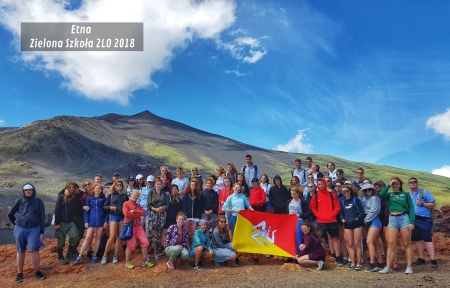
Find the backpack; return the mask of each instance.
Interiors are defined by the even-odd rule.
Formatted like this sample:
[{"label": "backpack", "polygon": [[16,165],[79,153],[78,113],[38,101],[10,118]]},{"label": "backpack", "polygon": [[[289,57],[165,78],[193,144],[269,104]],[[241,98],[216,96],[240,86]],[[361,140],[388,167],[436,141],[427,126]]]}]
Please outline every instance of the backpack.
[{"label": "backpack", "polygon": [[[427,208],[429,209],[430,217],[430,218],[432,222],[432,231],[434,230],[434,226],[436,218],[435,212],[435,208]],[[420,189],[420,195],[419,193],[420,197],[419,200],[420,199],[424,200],[424,204],[425,203],[425,199],[424,199],[423,194],[424,189]]]},{"label": "backpack", "polygon": [[[359,212],[359,206],[357,202],[357,197],[353,196],[352,203],[353,201],[353,206],[356,207],[357,212],[356,210],[357,215]],[[344,199],[340,201],[341,205],[341,207],[345,207],[345,199]]]},{"label": "backpack", "polygon": [[[258,170],[257,165],[254,165],[255,171],[255,175],[258,175]],[[242,172],[244,175],[245,177],[245,173],[247,165],[246,165],[244,166],[243,167]],[[251,178],[250,180],[252,180]]]},{"label": "backpack", "polygon": [[[334,205],[333,194],[334,193],[330,192],[329,193],[332,203],[332,210],[334,210]],[[316,211],[318,211],[318,193],[317,191],[314,195],[316,199]]]}]

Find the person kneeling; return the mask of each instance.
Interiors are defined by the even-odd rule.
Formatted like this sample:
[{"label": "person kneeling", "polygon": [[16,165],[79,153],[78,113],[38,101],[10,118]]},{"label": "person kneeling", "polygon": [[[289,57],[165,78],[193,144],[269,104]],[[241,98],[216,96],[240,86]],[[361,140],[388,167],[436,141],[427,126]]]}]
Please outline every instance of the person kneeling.
[{"label": "person kneeling", "polygon": [[199,228],[195,231],[192,244],[191,246],[190,257],[195,259],[195,263],[194,268],[196,270],[203,270],[202,261],[200,260],[207,259],[211,259],[214,253],[213,252],[210,243],[210,237],[209,232],[207,229],[207,222],[203,219],[199,221]]},{"label": "person kneeling", "polygon": [[230,238],[230,234],[226,226],[226,219],[224,215],[219,215],[217,221],[217,227],[213,230],[212,245],[212,249],[214,254],[213,259],[214,257],[214,262],[216,266],[220,266],[220,263],[227,262],[228,267],[229,266],[235,267],[239,265],[235,261],[237,257],[236,250],[232,248],[232,243]]},{"label": "person kneeling", "polygon": [[304,243],[299,246],[300,251],[300,255],[296,255],[295,258],[300,265],[309,265],[314,264],[318,266],[316,270],[321,270],[323,266],[325,259],[325,251],[317,237],[314,233],[313,228],[313,224],[309,222],[303,222],[301,227],[304,237]]},{"label": "person kneeling", "polygon": [[173,270],[175,265],[175,260],[179,266],[179,259],[186,259],[189,257],[189,253],[186,248],[188,241],[188,231],[183,225],[184,221],[186,217],[183,212],[178,212],[176,219],[176,224],[171,225],[168,229],[166,234],[165,249],[165,254],[170,257],[167,263],[168,268]]}]

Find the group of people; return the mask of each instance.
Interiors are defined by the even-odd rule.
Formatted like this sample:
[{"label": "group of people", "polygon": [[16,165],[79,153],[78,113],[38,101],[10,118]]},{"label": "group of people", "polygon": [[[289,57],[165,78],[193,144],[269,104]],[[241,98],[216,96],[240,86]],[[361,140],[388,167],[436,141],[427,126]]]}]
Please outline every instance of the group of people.
[{"label": "group of people", "polygon": [[[284,186],[280,176],[275,176],[271,185],[267,174],[260,174],[250,155],[246,155],[246,165],[238,171],[231,162],[225,170],[221,165],[216,170],[216,174],[203,179],[197,168],[193,166],[189,179],[184,177],[184,170],[178,166],[174,179],[167,166],[161,166],[159,176],[149,175],[145,180],[143,175],[129,176],[123,181],[119,172],[113,173],[111,182],[104,184],[102,175],[96,174],[93,180],[83,180],[80,188],[76,182],[68,182],[57,198],[53,222],[59,262],[64,265],[72,261],[80,263],[85,252],[93,263],[107,264],[109,251],[114,246],[112,263],[118,263],[121,246],[125,253],[125,266],[131,270],[135,267],[131,260],[132,251],[139,247],[142,251],[142,267],[153,267],[149,254],[152,250],[155,261],[164,255],[168,255],[167,268],[173,269],[180,264],[180,259],[193,258],[195,270],[204,270],[202,260],[213,259],[215,265],[238,266],[239,258],[236,250],[231,245],[239,212],[245,209],[278,214],[295,214],[298,218],[296,236],[297,254],[293,259],[275,258],[306,265],[316,265],[319,271],[325,262],[325,251],[315,229],[330,248],[332,257],[339,266],[347,264],[349,270],[361,270],[363,238],[369,250],[370,262],[365,271],[386,274],[398,268],[396,245],[398,234],[402,236],[407,260],[406,274],[412,274],[412,264],[419,265],[425,263],[423,255],[425,248],[430,256],[432,267],[437,268],[432,239],[432,223],[430,210],[436,207],[434,198],[429,191],[420,189],[416,178],[409,178],[410,193],[403,191],[403,182],[397,177],[393,177],[387,186],[382,180],[373,183],[364,177],[364,171],[361,167],[356,170],[357,179],[353,182],[347,180],[342,169],[336,169],[334,163],[328,162],[326,171],[320,172],[320,166],[312,161],[311,156],[306,159],[307,167],[302,167],[301,159],[296,159],[289,186]],[[14,202],[8,214],[10,221],[15,224],[14,233],[16,239],[18,273],[15,281],[22,282],[26,245],[31,254],[36,276],[40,279],[46,278],[39,270],[39,245],[43,239],[45,208],[42,200],[36,198],[36,190],[33,185],[27,184],[22,187],[23,197]],[[132,225],[133,235],[127,242],[119,239],[123,224]],[[413,263],[412,259],[411,239],[415,242],[420,257]],[[63,250],[68,235],[68,246],[65,256]],[[79,251],[77,249],[83,236],[84,240]],[[101,249],[102,240],[106,236],[106,242]],[[253,261],[260,263],[254,254]]]}]

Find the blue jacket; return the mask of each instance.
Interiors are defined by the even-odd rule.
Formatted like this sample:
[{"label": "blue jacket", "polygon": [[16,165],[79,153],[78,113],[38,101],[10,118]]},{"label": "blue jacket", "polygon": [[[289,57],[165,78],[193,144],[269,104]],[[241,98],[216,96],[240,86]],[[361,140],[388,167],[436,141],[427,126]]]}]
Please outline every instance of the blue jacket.
[{"label": "blue jacket", "polygon": [[84,223],[88,223],[89,228],[90,227],[102,227],[107,220],[107,215],[108,215],[103,209],[104,204],[106,200],[106,197],[102,194],[97,198],[93,195],[89,196],[86,200],[86,206],[87,206],[91,207],[89,211],[84,211]]}]

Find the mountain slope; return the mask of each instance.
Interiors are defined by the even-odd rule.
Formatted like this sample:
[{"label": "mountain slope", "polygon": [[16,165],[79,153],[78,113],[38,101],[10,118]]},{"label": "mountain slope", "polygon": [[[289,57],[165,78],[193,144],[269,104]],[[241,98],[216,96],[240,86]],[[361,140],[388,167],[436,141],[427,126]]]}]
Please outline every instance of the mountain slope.
[{"label": "mountain slope", "polygon": [[[31,181],[39,187],[41,192],[46,192],[54,195],[67,181],[81,181],[85,179],[92,179],[96,173],[104,174],[104,179],[108,181],[112,172],[119,171],[123,177],[140,173],[146,176],[150,174],[158,174],[159,165],[167,165],[172,170],[179,165],[185,168],[186,178],[192,166],[197,166],[204,177],[212,173],[219,164],[226,168],[227,163],[234,163],[238,169],[245,164],[245,154],[251,154],[261,173],[267,173],[271,179],[277,174],[281,174],[286,181],[296,156],[304,160],[307,155],[289,153],[263,149],[214,134],[199,130],[181,123],[159,117],[147,111],[131,116],[112,114],[89,118],[85,117],[60,116],[47,120],[36,121],[23,127],[3,130],[0,134],[0,192],[17,191],[23,183]],[[362,167],[366,170],[366,176],[375,180],[382,179],[387,182],[391,176],[400,175],[404,180],[413,175],[426,183],[440,198],[450,189],[447,178],[420,172],[410,171],[365,163],[360,163],[325,155],[311,155],[316,163],[325,168],[327,161],[334,161],[337,167],[344,168],[347,178],[353,179],[355,168]]]}]

